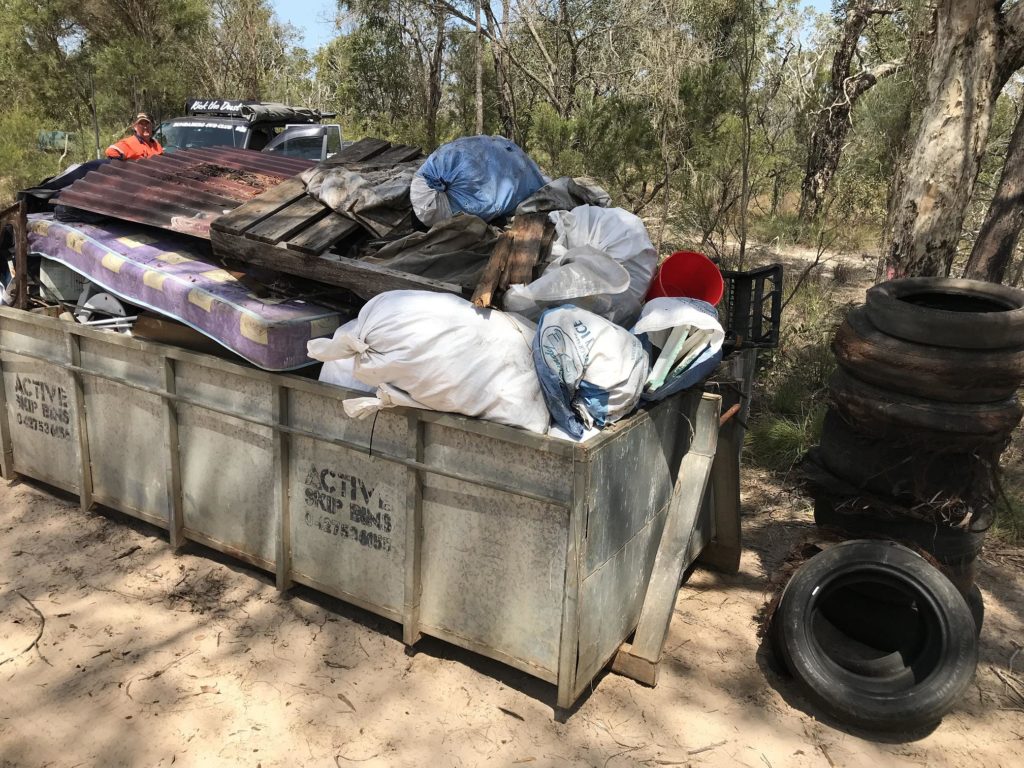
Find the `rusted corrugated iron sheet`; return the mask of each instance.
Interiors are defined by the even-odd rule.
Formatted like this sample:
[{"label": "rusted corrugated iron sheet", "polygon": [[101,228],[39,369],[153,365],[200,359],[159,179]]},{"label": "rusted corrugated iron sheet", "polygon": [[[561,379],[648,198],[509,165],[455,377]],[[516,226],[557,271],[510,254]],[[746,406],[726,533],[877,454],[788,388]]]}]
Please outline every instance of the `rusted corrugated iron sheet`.
[{"label": "rusted corrugated iron sheet", "polygon": [[274,156],[254,151],[220,147],[202,149],[187,149],[143,160],[108,163],[62,190],[55,199],[56,204],[209,239],[210,221],[316,164],[312,161]]}]

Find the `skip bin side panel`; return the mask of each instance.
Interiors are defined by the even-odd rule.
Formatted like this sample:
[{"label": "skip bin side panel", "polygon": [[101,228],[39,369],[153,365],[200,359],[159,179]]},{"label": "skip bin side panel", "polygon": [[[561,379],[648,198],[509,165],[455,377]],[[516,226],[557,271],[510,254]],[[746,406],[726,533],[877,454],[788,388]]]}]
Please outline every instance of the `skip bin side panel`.
[{"label": "skip bin side panel", "polygon": [[[130,515],[167,528],[168,502],[166,463],[168,459],[163,418],[165,405],[159,396],[102,378],[84,374],[83,379],[94,499],[119,509]],[[81,339],[81,367],[153,388],[162,389],[162,360],[159,356],[93,339]]]},{"label": "skip bin side panel", "polygon": [[77,494],[81,487],[81,469],[78,451],[78,411],[73,393],[74,383],[69,373],[59,366],[27,358],[10,356],[5,353],[1,361],[9,430],[13,471],[51,484]]},{"label": "skip bin side panel", "polygon": [[[551,681],[558,673],[569,515],[568,503],[550,503],[427,472],[424,476],[422,496],[423,512],[422,585],[420,624],[424,634],[435,634]],[[425,429],[425,464],[463,471],[558,499],[572,499],[573,460],[482,435],[428,423]]]},{"label": "skip bin side panel", "polygon": [[[280,511],[275,489],[273,433],[270,428],[209,410],[199,405],[180,403],[178,409],[178,427],[181,468],[183,527],[185,536],[272,571],[275,567]],[[269,421],[272,409],[273,386],[263,379],[180,361],[176,366],[176,390],[181,396],[256,419]]]},{"label": "skip bin side panel", "polygon": [[636,626],[651,574],[671,494],[682,458],[690,444],[692,423],[702,394],[689,392],[672,397],[634,419],[630,428],[592,454],[588,493],[587,560],[580,591],[579,650],[576,684],[577,692],[583,689],[612,657],[618,648]]},{"label": "skip bin side panel", "polygon": [[580,592],[580,618],[578,663],[576,675],[576,693],[581,692],[605,666],[628,636],[636,628],[667,514],[667,505],[652,519],[617,553],[583,581]]},{"label": "skip bin side panel", "polygon": [[[291,426],[314,434],[328,440],[340,440],[362,449],[368,457],[375,453],[389,455],[404,455],[406,450],[407,417],[390,410],[379,411],[373,418],[359,419],[348,418],[343,409],[343,400],[352,395],[341,388],[328,385],[302,382],[304,388],[291,390],[291,405],[289,420]],[[315,387],[315,392],[305,391]]]},{"label": "skip bin side panel", "polygon": [[335,593],[358,599],[363,606],[375,606],[390,615],[401,614],[404,596],[405,568],[405,502],[408,469],[397,464],[305,437],[295,437],[292,442],[289,491],[291,500],[291,554],[292,578],[300,583],[327,585]]},{"label": "skip bin side panel", "polygon": [[689,443],[692,430],[691,425],[701,393],[683,392],[613,427],[618,433],[592,453],[592,485],[589,492],[589,509],[584,564],[585,573],[591,573],[616,553],[643,528],[667,505],[672,492],[676,471]]},{"label": "skip bin side panel", "polygon": [[465,646],[494,657],[494,651],[520,661],[520,668],[545,671],[554,675],[557,671],[565,573],[567,510],[428,473],[423,484],[422,592],[419,623],[423,633],[453,636],[472,642]]},{"label": "skip bin side panel", "polygon": [[[74,395],[74,382],[70,373],[58,365],[39,360],[35,356],[62,362],[66,360],[67,350],[64,334],[58,323],[32,314],[0,307],[0,357],[5,395],[9,445],[0,447],[11,452],[9,470],[40,480],[77,494],[81,487],[81,469],[78,450],[78,432],[79,416]],[[12,355],[20,350],[34,357]]]}]

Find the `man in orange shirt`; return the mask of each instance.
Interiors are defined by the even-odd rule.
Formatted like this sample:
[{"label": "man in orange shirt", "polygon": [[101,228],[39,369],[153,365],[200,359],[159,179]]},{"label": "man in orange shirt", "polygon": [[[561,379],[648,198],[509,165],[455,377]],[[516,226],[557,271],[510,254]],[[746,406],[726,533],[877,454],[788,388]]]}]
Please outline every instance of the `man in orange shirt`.
[{"label": "man in orange shirt", "polygon": [[126,160],[133,160],[151,157],[163,153],[163,149],[159,142],[153,138],[153,122],[147,113],[139,113],[132,125],[134,134],[108,147],[105,154],[107,158]]}]

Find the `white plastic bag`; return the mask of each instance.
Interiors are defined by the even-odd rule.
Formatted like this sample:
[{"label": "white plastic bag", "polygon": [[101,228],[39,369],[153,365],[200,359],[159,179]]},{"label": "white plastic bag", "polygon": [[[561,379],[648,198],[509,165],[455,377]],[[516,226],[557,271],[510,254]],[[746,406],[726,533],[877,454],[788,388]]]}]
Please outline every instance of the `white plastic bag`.
[{"label": "white plastic bag", "polygon": [[659,400],[683,389],[697,385],[711,374],[721,360],[725,334],[714,307],[706,302],[690,298],[663,297],[654,299],[646,304],[632,332],[644,337],[660,350],[644,384],[644,400]]},{"label": "white plastic bag", "polygon": [[481,310],[456,295],[421,291],[391,291],[376,296],[363,307],[352,329],[340,329],[328,345],[316,349],[317,354],[354,361],[353,372],[357,380],[376,388],[376,397],[345,400],[345,412],[352,417],[364,416],[383,408],[403,405],[464,414],[544,434],[550,421],[532,362],[531,345],[535,328],[516,317],[496,310]]},{"label": "white plastic bag", "polygon": [[432,189],[422,176],[415,175],[411,181],[410,190],[410,198],[413,209],[420,221],[429,226],[433,226],[452,218],[454,214],[447,196],[442,192]]},{"label": "white plastic bag", "polygon": [[571,303],[606,317],[614,311],[613,295],[622,294],[629,287],[630,275],[621,264],[606,254],[590,246],[581,246],[564,253],[550,264],[538,279],[527,285],[510,285],[503,299],[503,307],[508,311],[517,313],[534,320],[538,319],[544,310],[550,307]]},{"label": "white plastic bag", "polygon": [[[584,205],[569,211],[557,211],[549,214],[557,230],[552,249],[552,258],[541,277],[529,284],[510,286],[503,301],[503,308],[536,318],[544,308],[569,303],[585,307],[621,325],[628,326],[636,320],[657,267],[657,254],[642,222],[637,216],[622,209]],[[623,271],[615,271],[608,261],[615,261]]]},{"label": "white plastic bag", "polygon": [[354,370],[355,360],[351,357],[338,359],[338,349],[342,349],[335,344],[335,338],[351,333],[357,325],[358,320],[353,320],[338,328],[332,339],[322,338],[314,339],[307,342],[307,350],[309,357],[324,362],[319,377],[320,382],[337,386],[360,392],[373,392],[374,388],[362,382],[355,377]]},{"label": "white plastic bag", "polygon": [[648,358],[639,339],[621,327],[595,314],[574,306],[565,306],[548,310],[542,316],[533,345],[534,361],[545,401],[556,424],[574,438],[580,439],[588,428],[612,423],[631,412],[639,400],[648,374]]}]

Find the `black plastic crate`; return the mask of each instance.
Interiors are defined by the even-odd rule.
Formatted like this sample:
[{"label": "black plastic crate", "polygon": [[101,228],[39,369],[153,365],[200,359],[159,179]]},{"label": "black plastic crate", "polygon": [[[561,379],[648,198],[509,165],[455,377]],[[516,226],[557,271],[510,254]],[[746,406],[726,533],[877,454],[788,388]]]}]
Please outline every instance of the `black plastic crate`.
[{"label": "black plastic crate", "polygon": [[783,264],[774,264],[744,272],[722,270],[725,285],[723,297],[717,308],[727,334],[726,343],[733,349],[756,348],[773,348],[778,346],[782,304]]}]

